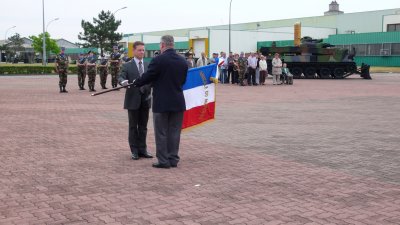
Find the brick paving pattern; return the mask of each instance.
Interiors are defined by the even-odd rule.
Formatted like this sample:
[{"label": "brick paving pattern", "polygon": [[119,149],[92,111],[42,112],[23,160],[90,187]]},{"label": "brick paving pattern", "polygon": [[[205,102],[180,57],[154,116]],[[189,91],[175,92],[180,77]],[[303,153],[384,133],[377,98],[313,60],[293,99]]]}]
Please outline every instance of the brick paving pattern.
[{"label": "brick paving pattern", "polygon": [[[0,82],[0,224],[210,224],[369,224],[373,225],[400,224],[400,74],[374,74],[372,81],[355,78],[343,80],[295,80],[294,86],[274,86],[270,85],[259,87],[241,87],[219,84],[217,92],[217,112],[215,121],[204,126],[183,133],[181,145],[181,162],[177,168],[166,170],[155,169],[150,166],[154,160],[131,161],[127,141],[127,114],[122,108],[124,91],[93,97],[87,91],[78,91],[76,76],[69,76],[67,94],[58,94],[57,76],[1,76]],[[148,141],[150,152],[154,153],[154,135],[150,118]]]}]

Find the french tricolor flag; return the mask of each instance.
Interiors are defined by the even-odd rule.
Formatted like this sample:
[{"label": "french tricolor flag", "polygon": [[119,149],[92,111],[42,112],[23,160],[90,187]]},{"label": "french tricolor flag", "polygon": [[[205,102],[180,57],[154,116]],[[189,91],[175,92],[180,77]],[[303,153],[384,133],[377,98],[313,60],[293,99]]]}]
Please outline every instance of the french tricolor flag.
[{"label": "french tricolor flag", "polygon": [[216,85],[215,83],[218,69],[216,64],[212,64],[207,66],[196,68],[190,69],[188,72],[186,82],[183,87],[184,95],[186,106],[186,110],[184,114],[182,129],[184,129],[199,125],[207,121],[214,119],[215,113],[215,91]]}]

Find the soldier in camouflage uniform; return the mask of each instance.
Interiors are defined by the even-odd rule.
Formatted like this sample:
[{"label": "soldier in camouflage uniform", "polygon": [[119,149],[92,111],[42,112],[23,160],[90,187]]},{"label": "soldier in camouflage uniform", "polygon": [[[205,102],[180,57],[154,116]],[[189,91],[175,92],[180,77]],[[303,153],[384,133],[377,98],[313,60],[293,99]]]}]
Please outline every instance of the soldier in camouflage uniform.
[{"label": "soldier in camouflage uniform", "polygon": [[247,60],[244,56],[244,54],[242,51],[238,60],[238,68],[239,66],[238,72],[239,74],[238,79],[238,83],[242,86],[244,86],[244,82],[243,82],[245,78],[245,75],[247,67]]},{"label": "soldier in camouflage uniform", "polygon": [[85,82],[86,74],[86,56],[82,54],[80,54],[77,63],[77,67],[78,81],[78,85],[80,89],[81,90],[85,90],[84,86]]},{"label": "soldier in camouflage uniform", "polygon": [[57,73],[59,74],[59,83],[60,93],[67,93],[68,91],[66,90],[67,78],[67,72],[69,63],[68,60],[68,56],[63,52],[65,52],[65,48],[63,47],[61,48],[61,52],[56,58],[56,62],[55,64]]},{"label": "soldier in camouflage uniform", "polygon": [[89,91],[92,92],[96,91],[94,88],[95,84],[96,74],[96,63],[97,59],[94,55],[92,51],[90,51],[89,54],[89,56],[87,60],[87,67],[88,83]]},{"label": "soldier in camouflage uniform", "polygon": [[110,65],[111,80],[112,86],[113,88],[117,87],[118,83],[118,79],[120,68],[121,63],[120,58],[121,56],[119,52],[118,51],[118,46],[113,46],[113,51],[114,51],[110,56],[110,61],[109,59]]},{"label": "soldier in camouflage uniform", "polygon": [[128,53],[129,52],[125,51],[124,56],[122,58],[122,64],[124,64],[130,62],[132,58],[131,59],[128,55]]},{"label": "soldier in camouflage uniform", "polygon": [[100,83],[102,87],[102,89],[107,89],[106,84],[108,73],[108,60],[104,57],[106,56],[102,55],[98,67],[99,69]]}]

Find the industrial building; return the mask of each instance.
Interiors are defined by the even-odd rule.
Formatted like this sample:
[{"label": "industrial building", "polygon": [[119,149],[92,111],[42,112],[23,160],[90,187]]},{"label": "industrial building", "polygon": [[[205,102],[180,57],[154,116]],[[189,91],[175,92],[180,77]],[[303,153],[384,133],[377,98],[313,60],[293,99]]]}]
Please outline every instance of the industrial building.
[{"label": "industrial building", "polygon": [[[302,27],[301,35],[323,40],[341,48],[356,49],[356,61],[359,65],[362,62],[375,66],[400,66],[400,8],[374,11],[351,13],[347,13],[340,11],[338,2],[334,1],[329,5],[329,10],[322,16],[278,20],[236,24],[231,24],[231,52],[256,52],[263,46],[271,46],[272,42],[275,42],[277,46],[293,46],[294,34],[294,24],[300,22]],[[122,41],[125,47],[131,48],[131,43],[135,41],[142,41],[146,43],[146,57],[149,58],[153,57],[155,51],[159,50],[159,40],[162,35],[169,34],[175,37],[176,45],[176,49],[181,52],[185,52],[191,49],[198,57],[202,51],[209,56],[214,52],[229,52],[229,25],[202,27],[161,31],[129,34],[125,34]]]}]

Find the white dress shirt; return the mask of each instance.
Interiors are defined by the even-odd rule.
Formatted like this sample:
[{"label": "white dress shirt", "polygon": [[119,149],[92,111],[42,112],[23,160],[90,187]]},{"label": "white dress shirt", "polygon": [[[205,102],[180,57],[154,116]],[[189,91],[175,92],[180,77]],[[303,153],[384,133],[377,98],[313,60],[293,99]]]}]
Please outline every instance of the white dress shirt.
[{"label": "white dress shirt", "polygon": [[254,69],[256,69],[257,65],[257,58],[255,57],[250,56],[248,59],[248,66]]},{"label": "white dress shirt", "polygon": [[140,67],[139,61],[140,62],[142,62],[141,67],[142,65],[142,70],[144,73],[144,64],[143,59],[139,60],[138,58],[134,57],[134,60],[137,66],[139,72],[140,70],[139,66]]}]

